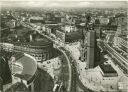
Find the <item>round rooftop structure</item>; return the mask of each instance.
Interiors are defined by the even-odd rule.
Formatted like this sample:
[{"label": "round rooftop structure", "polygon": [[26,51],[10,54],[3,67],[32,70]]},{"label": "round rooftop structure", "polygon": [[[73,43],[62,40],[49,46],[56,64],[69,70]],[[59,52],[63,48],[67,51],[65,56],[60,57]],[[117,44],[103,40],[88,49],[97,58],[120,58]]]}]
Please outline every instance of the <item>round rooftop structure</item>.
[{"label": "round rooftop structure", "polygon": [[18,45],[32,47],[44,47],[42,48],[46,47],[53,46],[53,42],[52,42],[46,38],[41,38],[43,39],[39,39],[35,41],[25,42],[23,43],[19,42],[15,42],[14,45]]},{"label": "round rooftop structure", "polygon": [[33,77],[37,70],[37,62],[34,57],[31,56],[27,54],[23,53],[19,53],[15,55],[12,57],[12,72],[16,78],[17,77],[18,77],[24,80],[28,81]]}]

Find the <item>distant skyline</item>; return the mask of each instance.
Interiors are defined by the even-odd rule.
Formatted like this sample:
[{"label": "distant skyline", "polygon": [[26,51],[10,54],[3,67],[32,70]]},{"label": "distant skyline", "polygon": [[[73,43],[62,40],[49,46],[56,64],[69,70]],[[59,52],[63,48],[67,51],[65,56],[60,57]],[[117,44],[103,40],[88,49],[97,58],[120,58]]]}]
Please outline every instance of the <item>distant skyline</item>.
[{"label": "distant skyline", "polygon": [[13,0],[7,1],[5,0],[1,2],[2,7],[83,7],[98,8],[126,8],[127,6],[127,1],[96,1],[98,0],[94,1],[88,0],[89,1],[85,0],[46,0],[48,1],[44,0],[46,1],[42,0],[43,1],[37,0]]}]

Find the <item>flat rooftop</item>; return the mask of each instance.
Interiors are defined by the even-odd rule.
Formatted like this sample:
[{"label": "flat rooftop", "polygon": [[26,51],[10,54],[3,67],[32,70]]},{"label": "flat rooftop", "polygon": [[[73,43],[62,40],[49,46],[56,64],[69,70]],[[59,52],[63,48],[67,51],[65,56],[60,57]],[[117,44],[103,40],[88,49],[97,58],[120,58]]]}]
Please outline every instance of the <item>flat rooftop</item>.
[{"label": "flat rooftop", "polygon": [[[53,43],[53,42],[41,35],[37,33],[34,34],[34,31],[28,28],[22,27],[18,27],[17,29],[16,27],[16,32],[17,36],[21,38],[26,38],[22,40],[25,40],[22,42],[19,41],[18,43],[18,41],[14,42],[12,42],[13,44],[18,45],[22,45],[35,46],[46,46],[54,44]],[[33,40],[31,41],[27,41],[28,38],[29,40],[29,36],[30,34],[33,35]],[[15,34],[9,34],[13,36]]]},{"label": "flat rooftop", "polygon": [[13,43],[16,45],[22,45],[35,46],[46,46],[53,45],[53,42],[49,40],[46,38],[42,38],[42,39],[34,41],[28,42],[22,42],[24,43],[18,42]]},{"label": "flat rooftop", "polygon": [[[13,72],[17,74],[14,75],[14,76],[22,78],[26,80],[32,79],[31,78],[35,73],[37,69],[37,61],[34,59],[35,58],[27,54],[19,53],[20,52],[16,53],[12,56],[15,57],[16,61],[17,62],[13,62],[15,63],[13,66]],[[17,64],[23,66],[23,69],[21,73],[19,74],[16,72],[20,71],[19,68],[21,68],[16,66]]]},{"label": "flat rooftop", "polygon": [[78,30],[80,31],[77,31],[69,33],[66,34],[66,42],[71,42],[76,40],[83,39],[83,36],[82,31]]},{"label": "flat rooftop", "polygon": [[105,73],[117,73],[115,69],[109,64],[101,64],[100,67],[104,74]]}]

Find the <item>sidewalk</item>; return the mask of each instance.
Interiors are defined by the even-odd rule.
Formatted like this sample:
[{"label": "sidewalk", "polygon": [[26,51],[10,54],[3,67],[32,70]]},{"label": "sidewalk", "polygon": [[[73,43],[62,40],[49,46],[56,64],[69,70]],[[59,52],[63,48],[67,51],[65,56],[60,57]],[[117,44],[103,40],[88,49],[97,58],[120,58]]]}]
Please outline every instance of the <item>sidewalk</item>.
[{"label": "sidewalk", "polygon": [[46,71],[50,74],[53,79],[54,79],[55,76],[59,76],[61,72],[61,68],[62,64],[61,63],[61,59],[58,57],[50,60],[45,61],[41,63],[38,62],[38,67]]},{"label": "sidewalk", "polygon": [[66,44],[67,51],[68,49],[72,55],[72,56],[75,60],[76,62],[74,63],[78,64],[76,66],[78,74],[79,72],[79,77],[80,81],[84,84],[83,85],[89,89],[96,91],[104,90],[104,87],[103,87],[101,82],[102,78],[102,77],[101,73],[100,73],[98,68],[92,69],[87,69],[89,70],[84,69],[86,68],[86,62],[82,62],[79,60],[80,54],[80,49],[79,51],[80,47],[80,43],[78,42],[70,44]]},{"label": "sidewalk", "polygon": [[83,85],[90,89],[97,91],[103,90],[103,86],[101,84],[102,77],[100,73],[96,68],[94,69],[85,70],[85,66],[83,66],[83,61],[81,65],[80,63],[78,67],[79,67],[80,74],[79,79],[82,81]]}]

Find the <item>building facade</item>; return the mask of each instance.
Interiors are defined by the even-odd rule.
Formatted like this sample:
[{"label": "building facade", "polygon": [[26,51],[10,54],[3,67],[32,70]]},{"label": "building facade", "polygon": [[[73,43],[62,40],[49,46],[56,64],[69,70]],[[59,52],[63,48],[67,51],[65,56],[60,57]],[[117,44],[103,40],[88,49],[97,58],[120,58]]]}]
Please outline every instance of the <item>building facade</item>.
[{"label": "building facade", "polygon": [[13,51],[16,52],[21,52],[26,53],[34,57],[36,57],[34,58],[38,61],[44,61],[49,59],[53,57],[54,57],[54,52],[56,51],[53,47],[53,43],[49,41],[49,42],[46,43],[42,41],[38,41],[40,42],[26,43],[27,44],[22,43],[24,44],[17,43],[13,44],[7,43],[1,43],[1,45],[2,49],[6,51],[13,52]]},{"label": "building facade", "polygon": [[95,55],[95,49],[96,43],[95,45],[96,39],[95,38],[96,32],[92,30],[91,31],[87,33],[87,68],[93,68],[94,67]]}]

